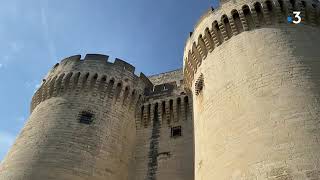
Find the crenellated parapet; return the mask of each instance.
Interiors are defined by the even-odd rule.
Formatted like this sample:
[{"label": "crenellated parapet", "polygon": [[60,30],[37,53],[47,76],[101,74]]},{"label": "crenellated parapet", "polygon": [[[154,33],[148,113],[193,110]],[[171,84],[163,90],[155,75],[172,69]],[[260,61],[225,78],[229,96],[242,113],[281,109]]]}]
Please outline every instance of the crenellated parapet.
[{"label": "crenellated parapet", "polygon": [[191,98],[187,95],[182,94],[182,95],[168,97],[168,98],[144,102],[140,107],[140,108],[136,113],[136,122],[137,128],[147,128],[151,126],[152,126],[154,114],[155,112],[159,113],[156,115],[159,117],[160,121],[161,124],[165,124],[169,125],[175,122],[184,121],[192,121],[192,98]]},{"label": "crenellated parapet", "polygon": [[138,101],[141,99],[145,88],[153,85],[143,73],[138,76],[134,74],[135,67],[118,58],[117,57],[113,63],[108,62],[108,55],[92,54],[87,54],[83,60],[80,55],[73,56],[63,59],[60,63],[56,64],[53,68],[43,80],[43,83],[33,96],[31,106],[31,113],[35,107],[42,102],[53,97],[68,95],[68,97],[77,96],[81,97],[86,96],[93,96],[101,99],[108,100],[112,99],[113,103],[121,103],[129,108],[133,109]]},{"label": "crenellated parapet", "polygon": [[196,25],[193,33],[190,33],[190,36],[186,43],[184,51],[184,66],[183,70],[186,87],[191,88],[194,80],[194,76],[198,68],[210,53],[220,46],[234,37],[246,31],[251,31],[255,29],[262,28],[288,26],[293,26],[296,24],[292,24],[287,21],[287,17],[289,16],[293,17],[293,11],[300,11],[301,13],[302,22],[297,26],[306,25],[319,28],[320,24],[320,4],[318,1],[306,0],[271,0],[259,1],[249,0],[247,1],[236,1],[238,2],[229,1],[222,4],[222,7],[216,10],[212,9],[208,10],[200,19]]}]

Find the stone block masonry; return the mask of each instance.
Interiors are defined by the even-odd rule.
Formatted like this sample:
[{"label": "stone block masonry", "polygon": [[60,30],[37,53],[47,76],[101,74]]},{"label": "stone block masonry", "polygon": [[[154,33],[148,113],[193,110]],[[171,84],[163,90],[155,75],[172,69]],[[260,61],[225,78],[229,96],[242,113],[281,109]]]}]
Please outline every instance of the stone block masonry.
[{"label": "stone block masonry", "polygon": [[[230,179],[298,179],[320,179],[319,173],[320,169],[319,159],[320,145],[318,140],[320,136],[319,117],[320,54],[319,3],[315,1],[275,1],[268,0],[264,1],[227,1],[216,11],[211,10],[199,21],[192,35],[187,41],[184,54],[184,75],[186,83],[193,95],[195,144],[195,180]],[[292,11],[300,11],[303,22],[297,25],[288,23],[285,17],[293,15]]]},{"label": "stone block masonry", "polygon": [[[78,55],[66,58],[52,68],[33,97],[30,108],[30,117],[0,167],[0,180],[42,180],[46,179],[73,180],[209,180],[249,180],[253,179],[284,180],[313,180],[320,179],[320,128],[319,124],[320,104],[320,2],[312,0],[238,0],[232,1],[224,0],[217,10],[211,8],[201,17],[186,43],[183,58],[183,68],[147,77],[142,73],[138,76],[134,74],[135,67],[118,58],[112,63],[108,62],[108,55],[88,54],[83,59]],[[296,11],[300,12],[302,22],[298,25],[285,21]]]}]

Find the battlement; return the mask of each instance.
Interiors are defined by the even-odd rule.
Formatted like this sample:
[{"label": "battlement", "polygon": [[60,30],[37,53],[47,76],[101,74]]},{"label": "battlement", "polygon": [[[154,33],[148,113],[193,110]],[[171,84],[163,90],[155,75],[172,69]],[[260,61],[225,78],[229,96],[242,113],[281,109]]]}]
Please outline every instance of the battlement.
[{"label": "battlement", "polygon": [[[114,103],[120,102],[124,104],[128,104],[131,109],[138,99],[141,99],[146,87],[152,87],[153,85],[147,77],[142,73],[138,76],[134,74],[135,67],[117,57],[113,63],[108,62],[108,55],[92,54],[87,54],[82,60],[80,55],[71,56],[62,60],[60,63],[56,64],[43,81],[42,84],[33,97],[31,105],[31,113],[35,107],[42,102],[53,97],[66,95],[67,94],[71,97],[75,96],[90,95],[95,97],[97,96],[103,99],[106,98],[112,98]],[[74,95],[70,95],[71,92]]]},{"label": "battlement", "polygon": [[[170,97],[172,98],[160,99],[155,101],[149,102],[145,102],[145,103],[141,105],[140,110],[136,112],[138,114],[136,115],[137,119],[136,121],[137,128],[149,128],[152,122],[152,117],[154,116],[154,112],[157,112],[158,112],[158,116],[161,123],[164,124],[170,125],[172,123],[182,121],[187,121],[191,120],[192,115],[192,102],[189,102],[192,100],[189,96],[185,95],[179,95],[181,96]],[[158,109],[155,111],[155,107],[156,108]]]},{"label": "battlement", "polygon": [[176,94],[180,94],[184,90],[183,81],[183,74],[182,69],[178,69],[174,70],[149,76],[148,78],[153,85],[149,87],[149,88],[145,90],[145,95],[149,98],[154,98],[164,96],[173,95],[174,91]]},{"label": "battlement", "polygon": [[[200,25],[202,21],[212,15],[216,10],[212,7],[210,7],[198,20],[195,25],[194,28],[195,29]],[[193,32],[189,35],[192,36]]]},{"label": "battlement", "polygon": [[116,58],[114,64],[115,65],[116,65],[123,68],[125,70],[127,70],[133,73],[135,72],[135,67],[128,63],[120,59]]},{"label": "battlement", "polygon": [[180,81],[183,80],[183,75],[182,68],[180,68],[175,70],[174,70],[158,74],[152,75],[148,77],[150,80],[154,85],[158,85],[166,83],[175,81],[177,85],[181,86],[180,85]]},{"label": "battlement", "polygon": [[95,67],[102,66],[98,69],[104,68],[106,70],[107,70],[111,68],[116,68],[122,71],[123,70],[127,71],[133,74],[135,74],[135,67],[132,65],[118,58],[115,58],[115,60],[112,64],[112,62],[108,62],[109,58],[109,56],[108,55],[98,54],[86,54],[84,58],[82,59],[81,60],[81,55],[76,55],[68,57],[62,60],[53,67],[49,74],[53,72],[57,71],[57,69],[67,69],[70,67],[80,66],[84,65],[86,67],[90,66],[91,67]]},{"label": "battlement", "polygon": [[100,54],[86,54],[84,60],[95,60],[108,61],[109,56]]},{"label": "battlement", "polygon": [[287,22],[287,16],[293,16],[293,11],[300,11],[302,20],[301,25],[307,25],[313,27],[320,27],[320,6],[319,2],[313,1],[293,0],[289,1],[285,0],[276,0],[254,1],[250,0],[248,1],[243,1],[235,2],[227,1],[220,9],[216,10],[211,9],[205,13],[195,27],[194,31],[187,40],[184,52],[183,73],[186,87],[191,88],[194,79],[194,75],[197,71],[198,67],[201,65],[202,61],[206,59],[207,55],[219,46],[226,42],[233,37],[245,31],[249,31],[260,28],[269,27],[293,26]]}]

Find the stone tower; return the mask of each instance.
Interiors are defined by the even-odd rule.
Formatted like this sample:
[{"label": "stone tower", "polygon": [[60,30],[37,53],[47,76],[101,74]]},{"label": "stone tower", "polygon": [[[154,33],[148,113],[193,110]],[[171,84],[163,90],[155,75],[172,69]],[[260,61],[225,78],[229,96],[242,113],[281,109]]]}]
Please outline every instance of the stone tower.
[{"label": "stone tower", "polygon": [[152,83],[142,74],[138,77],[133,73],[136,68],[117,58],[114,63],[107,62],[108,56],[88,53],[82,61],[79,56],[73,56],[65,59],[54,67],[43,81],[42,85],[35,94],[32,100],[30,117],[4,161],[0,168],[0,179],[7,180],[43,180],[47,179],[72,180],[82,180],[86,179],[99,180],[128,180],[129,168],[132,161],[135,148],[135,112],[137,108],[136,104],[142,100],[143,90]]},{"label": "stone tower", "polygon": [[[195,144],[195,180],[264,179],[320,179],[320,42],[320,5],[318,1],[304,0],[266,0],[262,1],[241,0],[224,2],[218,10],[210,10],[200,19],[186,44],[184,54],[184,72],[185,82],[193,95],[193,100]],[[287,16],[293,16],[293,11],[300,11],[302,20],[300,24],[288,23]]]},{"label": "stone tower", "polygon": [[189,93],[185,92],[182,69],[179,70],[171,71],[148,77],[154,86],[151,88],[145,88],[144,100],[137,115],[137,123],[136,132],[137,136],[134,167],[132,170],[132,175],[129,180],[194,180],[194,143],[192,107],[192,99]]},{"label": "stone tower", "polygon": [[[112,63],[108,62],[108,56],[96,54],[87,54],[83,60],[80,56],[74,56],[64,59],[50,71],[32,99],[30,117],[11,149],[0,166],[0,180],[42,180],[46,179],[73,180],[195,180],[287,179],[320,179],[320,50],[320,2],[311,0],[275,0],[253,1],[223,0],[219,9],[215,10],[211,9],[201,17],[185,46],[183,68],[147,77],[141,73],[140,76],[135,75],[133,66],[119,59]],[[294,11],[299,11],[302,19],[300,24],[288,23]]]},{"label": "stone tower", "polygon": [[87,54],[83,60],[79,55],[67,58],[55,65],[45,78],[41,86],[33,96],[31,106],[31,114],[26,124],[20,133],[16,141],[0,166],[0,179],[7,180],[89,180],[165,180],[169,179],[180,180],[193,180],[194,174],[194,153],[192,103],[192,99],[184,88],[182,68],[177,70],[147,77],[141,73],[139,77],[134,74],[135,67],[117,58],[113,63],[108,62],[108,56],[96,54]]}]

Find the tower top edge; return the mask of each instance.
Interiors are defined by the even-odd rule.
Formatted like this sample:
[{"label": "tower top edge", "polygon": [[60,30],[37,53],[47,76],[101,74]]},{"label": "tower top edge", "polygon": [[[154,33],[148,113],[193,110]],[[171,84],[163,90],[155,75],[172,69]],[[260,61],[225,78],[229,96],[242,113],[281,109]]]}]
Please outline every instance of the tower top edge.
[{"label": "tower top edge", "polygon": [[61,60],[60,62],[55,65],[54,65],[53,69],[57,68],[59,66],[63,66],[70,63],[77,63],[81,64],[82,63],[86,63],[90,64],[91,63],[100,64],[103,66],[118,66],[130,72],[135,73],[135,66],[132,65],[124,60],[123,60],[119,58],[115,58],[114,62],[109,62],[109,57],[108,55],[100,54],[86,54],[83,59],[81,55],[76,55],[70,56]]},{"label": "tower top edge", "polygon": [[118,69],[118,72],[127,72],[138,79],[144,81],[147,86],[151,86],[152,84],[146,75],[145,75],[141,72],[139,73],[135,72],[135,66],[132,65],[124,60],[117,58],[114,59],[114,62],[109,62],[109,56],[104,54],[87,54],[83,57],[83,59],[81,55],[75,55],[67,57],[63,59],[58,63],[56,63],[43,79],[45,81],[51,77],[56,75],[60,73],[65,73],[70,70],[81,71],[83,70],[88,71],[92,70],[99,74],[100,73],[107,74],[110,70],[114,69]]}]

